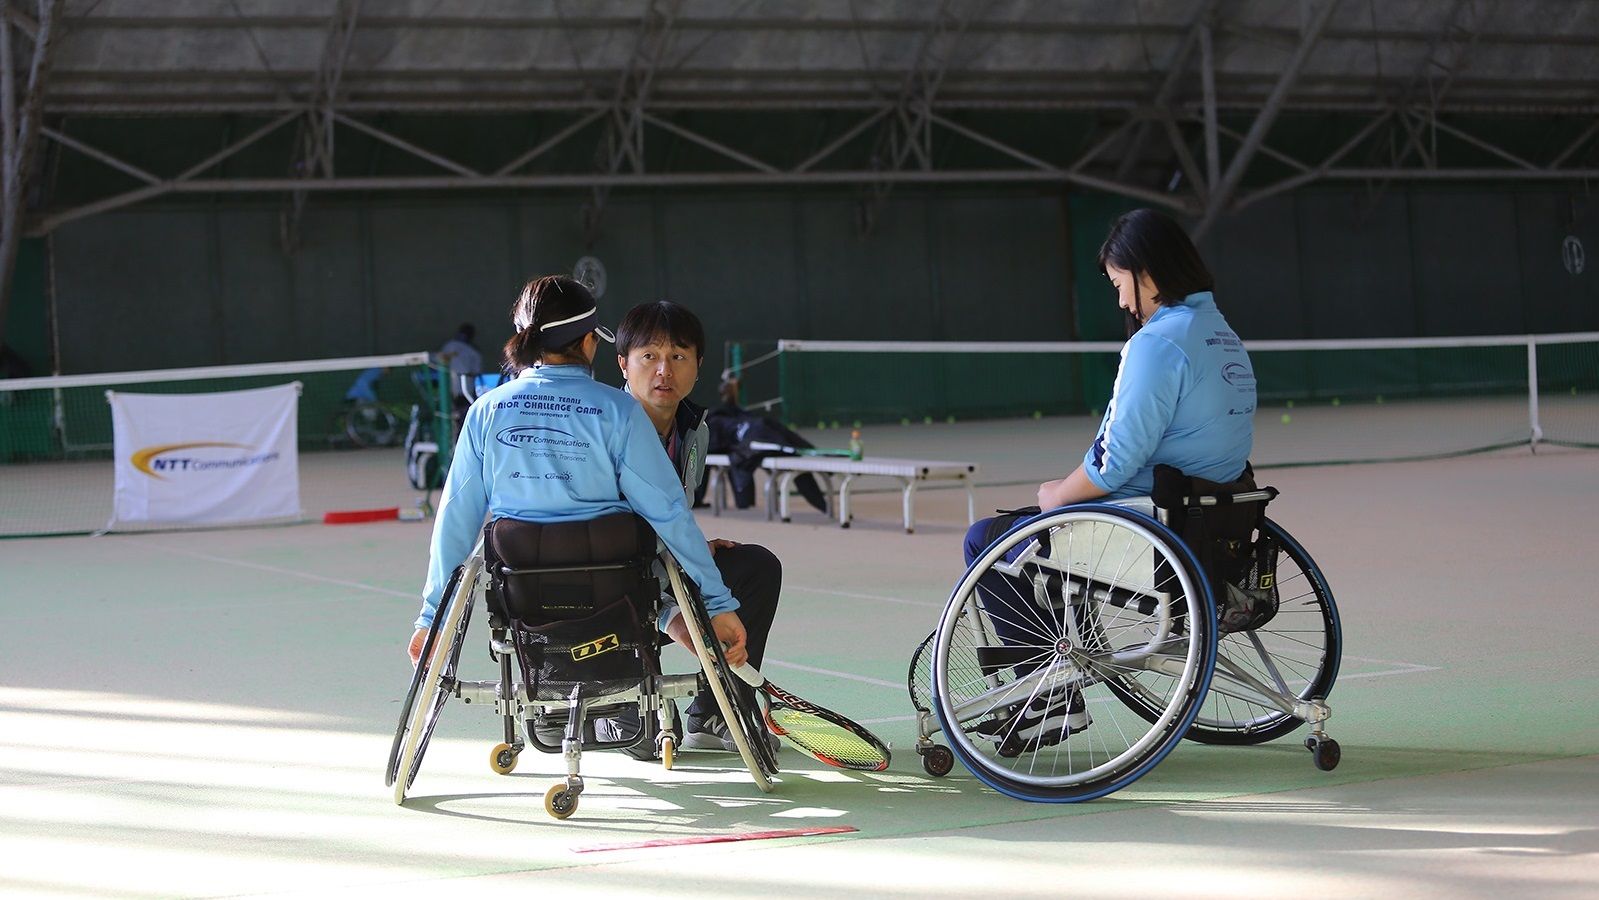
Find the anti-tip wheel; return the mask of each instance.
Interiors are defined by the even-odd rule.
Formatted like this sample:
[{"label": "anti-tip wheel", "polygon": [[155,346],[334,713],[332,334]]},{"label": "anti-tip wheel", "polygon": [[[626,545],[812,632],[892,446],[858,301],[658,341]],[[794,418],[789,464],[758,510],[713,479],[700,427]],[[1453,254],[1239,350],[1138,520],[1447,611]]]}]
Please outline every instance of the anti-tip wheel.
[{"label": "anti-tip wheel", "polygon": [[661,740],[661,760],[664,769],[669,770],[673,769],[675,758],[675,748],[673,740],[669,735]]},{"label": "anti-tip wheel", "polygon": [[520,754],[510,745],[506,743],[501,743],[492,748],[490,755],[490,768],[499,775],[507,775],[516,769]]},{"label": "anti-tip wheel", "polygon": [[954,763],[954,756],[952,751],[947,747],[935,744],[922,754],[922,764],[925,771],[935,777],[942,777],[947,775],[952,771]]},{"label": "anti-tip wheel", "polygon": [[1337,741],[1330,738],[1315,739],[1307,739],[1306,745],[1312,751],[1314,764],[1320,771],[1331,771],[1336,768],[1341,759],[1341,749]]},{"label": "anti-tip wheel", "polygon": [[566,819],[575,813],[578,806],[578,794],[567,788],[565,784],[554,784],[545,795],[545,807],[548,814],[557,819]]}]

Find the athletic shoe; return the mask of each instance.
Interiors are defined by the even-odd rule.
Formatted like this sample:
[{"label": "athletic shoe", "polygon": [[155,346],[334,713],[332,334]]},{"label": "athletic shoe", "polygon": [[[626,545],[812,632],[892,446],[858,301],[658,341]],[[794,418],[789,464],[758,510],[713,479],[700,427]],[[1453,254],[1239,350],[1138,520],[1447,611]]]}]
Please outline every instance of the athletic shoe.
[{"label": "athletic shoe", "polygon": [[1087,728],[1092,722],[1079,690],[1069,689],[1033,698],[1029,703],[1014,705],[1002,715],[976,726],[973,731],[995,741],[1001,756],[1013,757],[1025,750],[1033,750],[1058,744],[1070,736]]},{"label": "athletic shoe", "polygon": [[[730,733],[728,726],[719,712],[700,717],[691,715],[686,718],[686,727],[681,746],[685,749],[708,750],[723,750],[729,752],[737,752],[738,748]],[[760,735],[765,737],[773,753],[777,753],[779,748],[778,739],[763,729]]]},{"label": "athletic shoe", "polygon": [[[613,716],[596,720],[595,729],[597,740],[604,742],[623,740],[632,735],[639,734],[638,741],[622,749],[622,752],[639,761],[653,761],[660,758],[660,730],[658,716],[652,715],[646,728],[640,729],[638,709],[634,707]],[[671,710],[672,730],[675,744],[681,742],[682,722],[674,704]]]}]

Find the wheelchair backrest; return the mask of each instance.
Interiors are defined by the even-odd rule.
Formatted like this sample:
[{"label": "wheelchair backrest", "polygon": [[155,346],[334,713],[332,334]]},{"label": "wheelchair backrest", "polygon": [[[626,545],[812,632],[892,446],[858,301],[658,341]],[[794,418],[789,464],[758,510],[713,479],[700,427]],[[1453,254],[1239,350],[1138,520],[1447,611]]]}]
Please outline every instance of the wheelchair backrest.
[{"label": "wheelchair backrest", "polygon": [[584,618],[623,597],[628,597],[640,615],[649,616],[660,590],[650,570],[656,551],[656,536],[645,521],[632,513],[617,513],[582,522],[541,523],[502,518],[486,525],[485,560],[495,586],[490,599],[491,610],[506,618],[535,626],[551,622]]}]

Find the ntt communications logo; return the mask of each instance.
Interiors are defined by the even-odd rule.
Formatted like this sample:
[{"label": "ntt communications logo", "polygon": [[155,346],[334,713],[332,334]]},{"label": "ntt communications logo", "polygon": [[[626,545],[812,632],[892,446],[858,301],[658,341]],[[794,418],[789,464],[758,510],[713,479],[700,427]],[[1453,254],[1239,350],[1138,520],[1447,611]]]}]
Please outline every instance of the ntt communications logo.
[{"label": "ntt communications logo", "polygon": [[205,453],[196,456],[188,451],[222,448],[250,451],[250,446],[221,442],[191,442],[147,447],[134,452],[130,460],[136,469],[153,478],[167,480],[167,474],[177,473],[181,474],[231,469],[268,463],[281,458],[277,451],[240,456]]},{"label": "ntt communications logo", "polygon": [[546,446],[577,449],[585,449],[591,446],[589,442],[582,440],[567,432],[558,429],[541,426],[513,426],[501,430],[496,436],[496,440],[506,446],[516,448],[525,448],[537,446]]}]

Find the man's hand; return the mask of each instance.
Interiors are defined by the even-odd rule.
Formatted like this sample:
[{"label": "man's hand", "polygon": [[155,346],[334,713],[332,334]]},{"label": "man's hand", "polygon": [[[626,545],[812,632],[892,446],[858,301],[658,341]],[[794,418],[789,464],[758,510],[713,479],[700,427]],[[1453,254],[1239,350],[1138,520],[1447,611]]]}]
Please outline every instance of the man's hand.
[{"label": "man's hand", "polygon": [[[712,626],[716,639],[723,644],[725,657],[731,666],[744,665],[748,660],[747,638],[744,627],[736,612],[726,612],[712,617]],[[697,656],[693,643],[680,611],[667,624],[665,631],[674,641]]]},{"label": "man's hand", "polygon": [[713,558],[718,549],[736,547],[740,545],[736,542],[731,540],[717,538],[719,539],[714,539],[708,540],[708,548]]},{"label": "man's hand", "polygon": [[712,624],[716,637],[724,646],[724,655],[730,666],[738,667],[748,663],[748,654],[745,629],[737,613],[731,611],[713,616]]},{"label": "man's hand", "polygon": [[426,628],[418,628],[409,643],[408,649],[409,657],[414,668],[418,665],[420,657],[428,631]]}]

